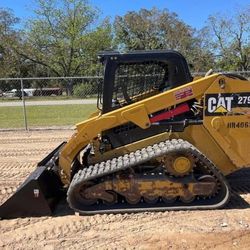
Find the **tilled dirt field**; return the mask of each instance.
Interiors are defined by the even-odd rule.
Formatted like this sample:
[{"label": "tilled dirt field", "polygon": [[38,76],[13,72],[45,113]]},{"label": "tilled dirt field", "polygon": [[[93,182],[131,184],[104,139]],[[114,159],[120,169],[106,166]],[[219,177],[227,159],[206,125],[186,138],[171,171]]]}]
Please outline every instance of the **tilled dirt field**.
[{"label": "tilled dirt field", "polygon": [[[148,213],[84,216],[75,215],[63,202],[52,217],[29,218],[6,220],[0,220],[0,249],[211,249],[250,249],[250,192],[250,170],[238,172],[230,181],[234,190],[231,202],[226,209],[210,211],[185,211]],[[55,147],[72,134],[70,130],[56,131],[10,132],[0,132],[0,203],[4,202],[16,189],[21,182],[35,169],[36,163],[49,153]]]}]

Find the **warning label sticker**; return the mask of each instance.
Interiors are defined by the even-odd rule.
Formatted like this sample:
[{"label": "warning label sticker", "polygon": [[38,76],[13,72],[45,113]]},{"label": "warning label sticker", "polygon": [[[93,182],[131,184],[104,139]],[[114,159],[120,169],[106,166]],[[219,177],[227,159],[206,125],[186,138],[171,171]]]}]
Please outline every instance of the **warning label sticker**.
[{"label": "warning label sticker", "polygon": [[191,87],[186,87],[186,88],[179,90],[174,93],[175,97],[176,100],[180,100],[193,95],[193,91]]}]

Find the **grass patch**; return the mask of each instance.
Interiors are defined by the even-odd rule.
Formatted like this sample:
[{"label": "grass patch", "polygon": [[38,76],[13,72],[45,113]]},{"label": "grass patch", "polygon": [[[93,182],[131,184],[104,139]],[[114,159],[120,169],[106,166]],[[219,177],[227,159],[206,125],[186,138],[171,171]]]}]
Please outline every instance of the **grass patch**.
[{"label": "grass patch", "polygon": [[[96,110],[96,104],[77,104],[75,105],[69,105],[47,106],[26,106],[27,113],[28,127],[52,126],[69,125],[73,125],[86,119],[87,119],[90,114]],[[0,107],[0,128],[17,128],[24,127],[23,108],[21,107]]]}]

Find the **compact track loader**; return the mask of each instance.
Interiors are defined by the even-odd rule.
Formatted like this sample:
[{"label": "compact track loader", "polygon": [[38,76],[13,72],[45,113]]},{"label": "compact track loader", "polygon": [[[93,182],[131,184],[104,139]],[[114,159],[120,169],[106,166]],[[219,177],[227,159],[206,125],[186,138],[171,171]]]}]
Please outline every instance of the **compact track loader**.
[{"label": "compact track loader", "polygon": [[109,213],[195,209],[216,209],[225,206],[230,198],[230,189],[226,176],[239,169],[250,165],[250,82],[243,77],[231,74],[209,74],[198,79],[193,79],[189,72],[187,62],[180,53],[173,51],[146,51],[123,54],[116,52],[105,52],[98,55],[104,66],[104,78],[100,87],[98,99],[98,111],[87,120],[76,125],[76,131],[68,141],[63,143],[38,164],[37,168],[18,190],[0,208],[0,218],[9,218],[23,216],[38,216],[51,214],[53,205],[61,197],[67,192],[67,201],[72,209],[82,214]]}]

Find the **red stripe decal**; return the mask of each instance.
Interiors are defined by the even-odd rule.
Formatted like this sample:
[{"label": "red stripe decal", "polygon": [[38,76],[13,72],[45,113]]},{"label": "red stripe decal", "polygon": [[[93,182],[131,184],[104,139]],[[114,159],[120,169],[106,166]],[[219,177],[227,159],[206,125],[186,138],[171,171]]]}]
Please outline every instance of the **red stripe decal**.
[{"label": "red stripe decal", "polygon": [[174,117],[183,113],[190,111],[190,109],[187,103],[184,103],[173,109],[162,113],[155,116],[151,118],[150,117],[150,122],[152,123],[157,122],[162,120],[166,120]]}]

